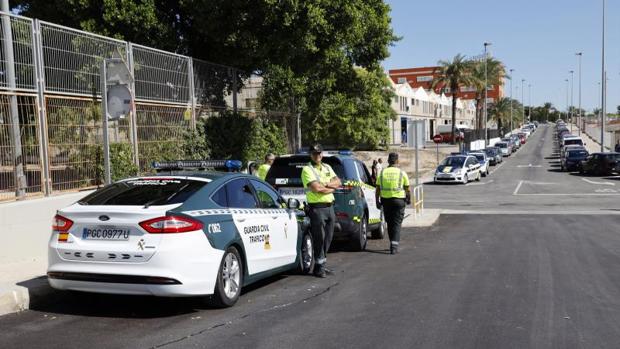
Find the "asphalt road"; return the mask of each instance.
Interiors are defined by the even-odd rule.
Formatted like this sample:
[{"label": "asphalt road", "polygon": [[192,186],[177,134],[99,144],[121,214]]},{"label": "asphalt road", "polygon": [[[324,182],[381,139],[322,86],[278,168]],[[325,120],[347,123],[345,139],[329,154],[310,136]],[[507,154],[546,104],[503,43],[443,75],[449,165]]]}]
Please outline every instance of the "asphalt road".
[{"label": "asphalt road", "polygon": [[[330,254],[328,262],[336,273],[326,279],[295,275],[274,277],[246,290],[235,307],[227,309],[209,309],[195,299],[169,299],[57,292],[28,311],[0,317],[0,348],[86,347],[90,348],[289,348],[618,348],[620,332],[620,215],[614,214],[619,197],[585,193],[615,194],[595,191],[601,186],[612,190],[616,185],[590,184],[577,176],[553,171],[552,146],[550,129],[537,131],[528,145],[480,184],[463,186],[427,186],[426,195],[429,205],[451,209],[454,214],[443,214],[435,226],[425,229],[406,230],[402,239],[402,252],[395,256],[387,255],[387,241],[370,241],[368,252],[356,253],[337,251]],[[608,178],[586,177],[593,182],[616,181]]]}]

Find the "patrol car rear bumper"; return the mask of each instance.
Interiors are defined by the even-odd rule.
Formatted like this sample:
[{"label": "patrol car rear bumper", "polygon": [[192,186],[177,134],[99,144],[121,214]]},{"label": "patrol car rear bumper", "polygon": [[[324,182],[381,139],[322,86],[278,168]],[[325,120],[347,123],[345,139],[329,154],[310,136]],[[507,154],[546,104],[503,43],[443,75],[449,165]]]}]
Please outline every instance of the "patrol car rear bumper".
[{"label": "patrol car rear bumper", "polygon": [[166,235],[156,252],[148,262],[140,263],[129,263],[118,261],[103,262],[99,261],[84,261],[66,260],[61,258],[56,247],[59,243],[55,241],[50,241],[48,257],[48,281],[53,288],[64,290],[72,290],[99,293],[164,296],[175,297],[208,295],[213,294],[221,261],[224,251],[212,248],[202,231],[187,233]]},{"label": "patrol car rear bumper", "polygon": [[337,221],[334,227],[334,234],[333,239],[340,241],[349,240],[354,237],[355,237],[357,233],[359,228],[359,224],[352,221],[343,219],[344,220],[337,220]]}]

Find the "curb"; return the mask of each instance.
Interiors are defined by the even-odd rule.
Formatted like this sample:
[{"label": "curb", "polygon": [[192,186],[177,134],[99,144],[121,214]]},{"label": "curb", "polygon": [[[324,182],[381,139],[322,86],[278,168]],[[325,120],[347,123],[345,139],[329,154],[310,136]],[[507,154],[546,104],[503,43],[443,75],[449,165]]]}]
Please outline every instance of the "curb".
[{"label": "curb", "polygon": [[55,291],[48,284],[46,276],[41,276],[16,284],[0,284],[0,316],[22,311],[25,310],[30,309],[31,305],[36,304],[47,297]]},{"label": "curb", "polygon": [[429,227],[435,224],[439,218],[443,210],[437,209],[424,209],[421,215],[416,218],[412,209],[405,212],[405,219],[403,220],[402,227],[406,228]]}]

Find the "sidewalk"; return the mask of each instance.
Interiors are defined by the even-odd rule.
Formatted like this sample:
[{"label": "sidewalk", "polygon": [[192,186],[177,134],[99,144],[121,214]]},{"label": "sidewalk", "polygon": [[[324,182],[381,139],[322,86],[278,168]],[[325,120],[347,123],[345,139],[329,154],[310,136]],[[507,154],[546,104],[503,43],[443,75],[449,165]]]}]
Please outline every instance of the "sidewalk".
[{"label": "sidewalk", "polygon": [[415,213],[413,208],[407,208],[405,211],[405,219],[403,220],[402,227],[404,228],[427,227],[431,226],[438,220],[441,213],[441,209],[423,209],[421,213],[416,218]]}]

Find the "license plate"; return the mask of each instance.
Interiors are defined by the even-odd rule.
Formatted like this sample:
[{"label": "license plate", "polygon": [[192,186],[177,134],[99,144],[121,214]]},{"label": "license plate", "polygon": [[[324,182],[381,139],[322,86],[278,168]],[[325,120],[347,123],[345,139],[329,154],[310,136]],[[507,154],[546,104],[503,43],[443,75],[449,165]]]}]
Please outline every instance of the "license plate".
[{"label": "license plate", "polygon": [[118,241],[129,241],[130,231],[131,230],[123,228],[105,227],[99,228],[83,228],[82,239],[87,240],[95,240]]},{"label": "license plate", "polygon": [[286,196],[300,196],[305,195],[305,193],[304,189],[290,188],[280,188],[279,191],[281,195]]}]

